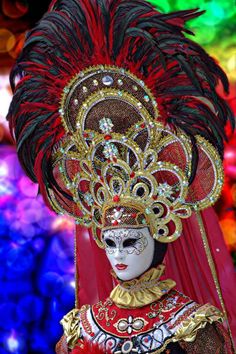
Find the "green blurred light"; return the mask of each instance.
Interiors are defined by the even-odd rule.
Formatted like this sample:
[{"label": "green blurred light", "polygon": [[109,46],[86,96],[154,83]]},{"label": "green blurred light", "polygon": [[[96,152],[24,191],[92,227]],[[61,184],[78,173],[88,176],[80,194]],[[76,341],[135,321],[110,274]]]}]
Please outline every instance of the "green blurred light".
[{"label": "green blurred light", "polygon": [[195,34],[195,36],[190,39],[192,39],[202,45],[205,45],[211,43],[215,38],[217,32],[216,28],[212,26],[208,26],[204,25],[204,28],[202,25],[201,27],[197,26],[195,28],[195,25],[192,29]]},{"label": "green blurred light", "polygon": [[203,8],[205,1],[206,0],[187,0],[189,1],[183,0],[178,0],[176,1],[170,0],[171,6],[172,4],[172,10],[174,7],[178,10],[184,10],[188,9],[199,8],[201,10]]},{"label": "green blurred light", "polygon": [[214,25],[220,23],[226,17],[225,12],[222,6],[215,1],[211,1],[213,2],[207,3],[204,6],[204,10],[205,8],[206,12],[202,18],[202,22],[208,25]]},{"label": "green blurred light", "polygon": [[162,12],[166,13],[164,12],[169,12],[173,11],[173,7],[171,7],[169,1],[167,0],[149,0],[148,2],[152,4],[158,11]]}]

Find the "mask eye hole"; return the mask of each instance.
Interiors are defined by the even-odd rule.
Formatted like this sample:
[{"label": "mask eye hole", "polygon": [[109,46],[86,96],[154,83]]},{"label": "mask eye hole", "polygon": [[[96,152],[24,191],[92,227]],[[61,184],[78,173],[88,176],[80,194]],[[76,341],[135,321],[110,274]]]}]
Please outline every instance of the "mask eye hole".
[{"label": "mask eye hole", "polygon": [[135,245],[137,241],[137,239],[135,238],[129,238],[127,239],[123,242],[123,246],[124,248],[129,247],[131,247]]},{"label": "mask eye hole", "polygon": [[104,240],[106,246],[112,248],[116,248],[116,246],[115,242],[111,239],[108,238]]}]

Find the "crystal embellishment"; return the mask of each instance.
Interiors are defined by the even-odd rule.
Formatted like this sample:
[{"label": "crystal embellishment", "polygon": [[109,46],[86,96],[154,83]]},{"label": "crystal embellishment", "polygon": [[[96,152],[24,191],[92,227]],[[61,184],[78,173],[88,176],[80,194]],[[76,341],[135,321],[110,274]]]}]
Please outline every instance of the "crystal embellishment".
[{"label": "crystal embellishment", "polygon": [[94,202],[92,195],[90,193],[86,193],[84,196],[84,198],[86,202],[89,206],[92,206]]},{"label": "crystal embellishment", "polygon": [[157,192],[159,196],[163,196],[167,198],[171,198],[173,194],[173,192],[172,185],[171,187],[168,183],[164,182],[166,183],[160,183],[157,188]]},{"label": "crystal embellishment", "polygon": [[105,158],[110,159],[114,157],[117,157],[118,153],[118,149],[117,148],[114,144],[110,143],[106,143],[103,150],[103,155],[104,153]]},{"label": "crystal embellishment", "polygon": [[101,133],[107,134],[113,131],[112,130],[112,129],[114,125],[111,120],[110,118],[103,117],[99,122],[99,126],[101,131],[103,132]]},{"label": "crystal embellishment", "polygon": [[112,85],[114,81],[112,77],[108,75],[107,75],[103,77],[102,80],[103,84],[106,86],[111,86]]}]

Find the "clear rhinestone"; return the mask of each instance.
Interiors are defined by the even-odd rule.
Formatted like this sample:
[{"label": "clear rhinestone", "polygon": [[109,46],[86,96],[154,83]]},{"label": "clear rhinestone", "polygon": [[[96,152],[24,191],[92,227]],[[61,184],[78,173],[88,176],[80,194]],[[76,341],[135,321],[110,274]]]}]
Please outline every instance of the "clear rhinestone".
[{"label": "clear rhinestone", "polygon": [[116,157],[118,155],[118,151],[117,147],[113,144],[109,143],[106,143],[104,147],[103,152],[104,156],[108,159],[114,157]]},{"label": "clear rhinestone", "polygon": [[108,75],[107,75],[103,77],[102,80],[103,84],[106,86],[111,86],[112,85],[114,81],[112,77]]},{"label": "clear rhinestone", "polygon": [[65,92],[63,93],[68,93],[69,92],[69,88],[67,87],[65,87],[63,91]]},{"label": "clear rhinestone", "polygon": [[142,108],[142,104],[139,102],[137,105],[137,106],[140,110]]},{"label": "clear rhinestone", "polygon": [[93,80],[93,84],[94,86],[98,86],[98,80]]},{"label": "clear rhinestone", "polygon": [[90,193],[86,193],[84,196],[84,198],[86,202],[89,206],[92,206],[94,201],[92,195]]},{"label": "clear rhinestone", "polygon": [[123,81],[121,79],[117,79],[119,80],[117,81],[119,86],[122,86],[123,85]]},{"label": "clear rhinestone", "polygon": [[118,95],[121,97],[123,95],[122,91],[118,91]]},{"label": "clear rhinestone", "polygon": [[157,191],[158,195],[162,195],[167,198],[171,198],[173,193],[174,193],[173,190],[172,185],[171,187],[168,183],[164,182],[166,183],[160,183],[157,188]]},{"label": "clear rhinestone", "polygon": [[135,85],[132,86],[132,87],[134,91],[137,91],[138,89],[139,88]]},{"label": "clear rhinestone", "polygon": [[150,101],[150,99],[148,95],[145,95],[144,98],[145,101],[148,102]]},{"label": "clear rhinestone", "polygon": [[86,86],[82,86],[84,87],[82,88],[84,93],[87,93],[88,92],[88,88]]},{"label": "clear rhinestone", "polygon": [[75,104],[73,105],[78,105],[79,102],[78,99],[74,99],[73,103]]},{"label": "clear rhinestone", "polygon": [[152,104],[156,107],[157,106],[157,102],[154,100],[153,99]]},{"label": "clear rhinestone", "polygon": [[140,82],[141,86],[144,86],[145,85],[143,81],[141,79]]},{"label": "clear rhinestone", "polygon": [[111,132],[114,125],[111,120],[110,118],[104,117],[100,120],[99,121],[99,126],[101,131],[105,134],[109,133]]}]

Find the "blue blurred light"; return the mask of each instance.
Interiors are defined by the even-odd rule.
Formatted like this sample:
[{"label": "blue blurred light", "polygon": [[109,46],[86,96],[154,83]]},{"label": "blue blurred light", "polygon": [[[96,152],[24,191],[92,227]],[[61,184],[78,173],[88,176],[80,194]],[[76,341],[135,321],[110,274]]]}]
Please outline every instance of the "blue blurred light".
[{"label": "blue blurred light", "polygon": [[[0,256],[1,260],[0,267],[0,311],[1,315],[0,328],[0,354],[12,353],[19,354],[33,353],[42,354],[55,354],[55,345],[62,333],[62,328],[59,321],[68,310],[74,306],[74,299],[68,289],[67,280],[63,280],[68,269],[73,269],[73,238],[70,230],[59,232],[52,226],[57,224],[57,216],[45,207],[41,196],[36,197],[38,187],[25,177],[15,155],[13,148],[0,146],[2,165],[0,160]],[[61,257],[62,263],[55,262],[58,253]],[[56,242],[56,248],[52,247]],[[65,296],[62,295],[65,290]]]},{"label": "blue blurred light", "polygon": [[48,272],[44,274],[39,278],[39,288],[42,294],[47,297],[52,297],[60,294],[63,288],[64,283],[63,279],[58,273],[54,272]]},{"label": "blue blurred light", "polygon": [[3,303],[0,305],[0,309],[1,317],[0,326],[1,328],[10,329],[19,322],[19,319],[17,311],[17,304],[8,301],[8,302]]},{"label": "blue blurred light", "polygon": [[44,306],[43,300],[37,296],[33,295],[26,295],[19,301],[17,310],[20,319],[25,322],[30,322],[35,321],[40,319],[43,314]]},{"label": "blue blurred light", "polygon": [[8,252],[7,257],[7,266],[15,273],[19,273],[28,271],[32,269],[34,261],[34,258],[32,252],[28,249],[22,246],[16,246]]}]

